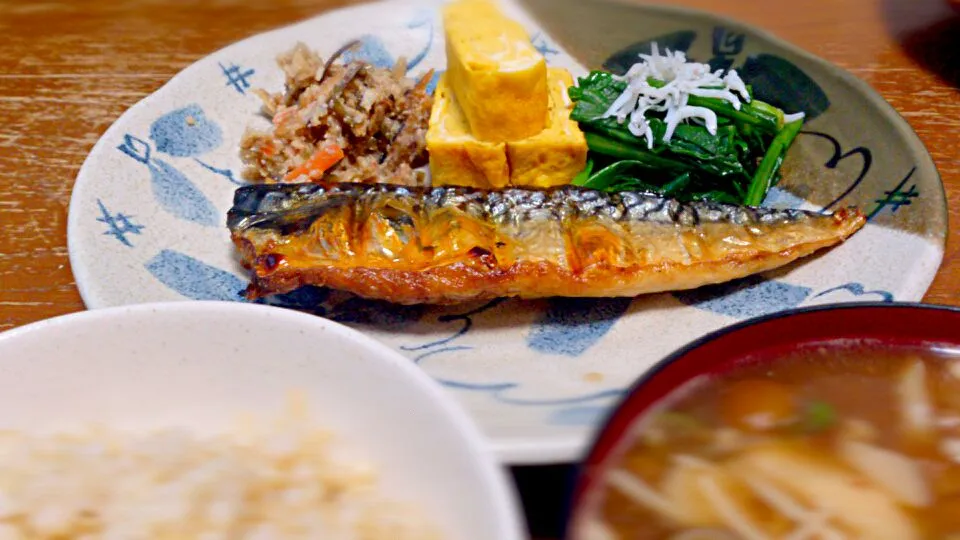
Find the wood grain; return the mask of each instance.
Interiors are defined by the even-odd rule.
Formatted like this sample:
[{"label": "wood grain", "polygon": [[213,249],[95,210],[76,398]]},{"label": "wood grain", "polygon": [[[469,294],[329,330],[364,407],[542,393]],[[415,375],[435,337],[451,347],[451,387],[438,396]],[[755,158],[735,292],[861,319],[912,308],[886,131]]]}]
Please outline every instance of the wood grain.
[{"label": "wood grain", "polygon": [[[0,157],[0,330],[83,309],[68,263],[66,244],[66,215],[72,183],[85,156],[101,134],[124,111],[190,63],[240,38],[314,15],[347,2],[332,0],[279,0],[275,1],[217,0],[198,3],[181,0],[127,0],[119,3],[89,0],[0,1]],[[907,119],[930,150],[941,173],[948,194],[951,222],[960,223],[960,21],[943,0],[797,0],[791,3],[772,3],[767,0],[678,0],[673,2],[723,13],[764,28],[856,74],[874,87]],[[558,472],[527,472],[521,485],[535,534],[554,534],[559,515],[551,497],[557,498]],[[943,266],[925,301],[960,306],[960,235],[951,235]]]}]

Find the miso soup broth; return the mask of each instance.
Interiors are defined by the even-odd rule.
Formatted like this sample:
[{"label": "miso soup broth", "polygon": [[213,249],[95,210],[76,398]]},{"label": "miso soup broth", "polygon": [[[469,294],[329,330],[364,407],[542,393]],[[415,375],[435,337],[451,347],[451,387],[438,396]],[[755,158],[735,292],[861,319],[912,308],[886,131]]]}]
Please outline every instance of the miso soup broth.
[{"label": "miso soup broth", "polygon": [[573,540],[590,540],[867,539],[871,540],[960,539],[960,356],[956,352],[831,345],[798,350],[776,360],[747,363],[719,376],[703,379],[669,397],[638,421],[630,437],[610,458],[574,529]]}]

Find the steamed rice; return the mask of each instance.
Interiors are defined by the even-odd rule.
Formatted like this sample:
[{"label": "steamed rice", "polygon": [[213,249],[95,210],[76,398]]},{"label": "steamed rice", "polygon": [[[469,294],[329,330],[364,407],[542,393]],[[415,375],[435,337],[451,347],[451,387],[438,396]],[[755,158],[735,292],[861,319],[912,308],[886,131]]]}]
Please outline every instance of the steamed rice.
[{"label": "steamed rice", "polygon": [[278,539],[371,540],[376,539],[421,540],[441,538],[420,510],[381,495],[375,472],[368,464],[335,457],[337,449],[330,434],[309,428],[303,414],[292,414],[271,425],[252,425],[228,434],[202,438],[185,431],[165,430],[144,435],[97,428],[80,433],[47,435],[12,432],[0,434],[0,539],[100,539],[123,540],[152,539],[244,539],[255,540]]}]

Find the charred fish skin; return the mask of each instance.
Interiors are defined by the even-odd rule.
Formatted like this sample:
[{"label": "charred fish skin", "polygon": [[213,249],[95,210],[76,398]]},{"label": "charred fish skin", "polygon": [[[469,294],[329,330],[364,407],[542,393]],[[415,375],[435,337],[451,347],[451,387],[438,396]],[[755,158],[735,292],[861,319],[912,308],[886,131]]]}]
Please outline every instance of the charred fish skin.
[{"label": "charred fish skin", "polygon": [[557,296],[596,297],[626,296],[699,287],[769,270],[843,241],[863,226],[866,218],[854,208],[827,215],[805,211],[735,206],[711,202],[681,202],[642,192],[608,193],[572,186],[543,189],[511,188],[497,192],[464,187],[412,187],[384,184],[271,184],[240,187],[226,221],[245,267],[251,271],[250,298],[285,292],[309,284],[346,290],[365,297],[405,304],[427,303],[444,304],[507,296],[534,298]]},{"label": "charred fish skin", "polygon": [[565,186],[544,190],[515,188],[497,191],[488,191],[465,187],[412,187],[384,184],[355,184],[344,183],[329,187],[318,184],[266,184],[240,187],[236,190],[233,205],[228,214],[228,228],[235,230],[251,227],[278,227],[290,221],[291,215],[285,214],[305,205],[320,214],[324,208],[348,200],[381,199],[409,200],[422,205],[427,209],[454,208],[498,225],[508,222],[520,222],[572,217],[582,219],[605,217],[617,221],[641,221],[690,227],[708,223],[729,223],[746,226],[752,223],[770,223],[808,219],[816,215],[802,210],[736,206],[706,201],[685,203],[644,192],[625,192],[609,193],[571,186]]}]

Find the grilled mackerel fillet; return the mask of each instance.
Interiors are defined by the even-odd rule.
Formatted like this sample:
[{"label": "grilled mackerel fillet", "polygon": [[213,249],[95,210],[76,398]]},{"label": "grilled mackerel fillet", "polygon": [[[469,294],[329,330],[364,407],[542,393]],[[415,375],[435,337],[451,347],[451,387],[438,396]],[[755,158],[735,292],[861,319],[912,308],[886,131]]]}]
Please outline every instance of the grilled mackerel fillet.
[{"label": "grilled mackerel fillet", "polygon": [[329,187],[315,184],[274,184],[239,187],[228,215],[228,228],[252,279],[246,293],[249,299],[291,291],[303,285],[327,286],[370,298],[405,304],[447,304],[498,297],[614,297],[695,288],[776,268],[842,241],[862,227],[866,219],[857,209],[844,209],[830,215],[802,211],[742,207],[706,202],[683,203],[642,192],[607,193],[571,186],[542,190],[515,188],[495,192],[462,187],[413,188],[386,184],[346,184]]}]

